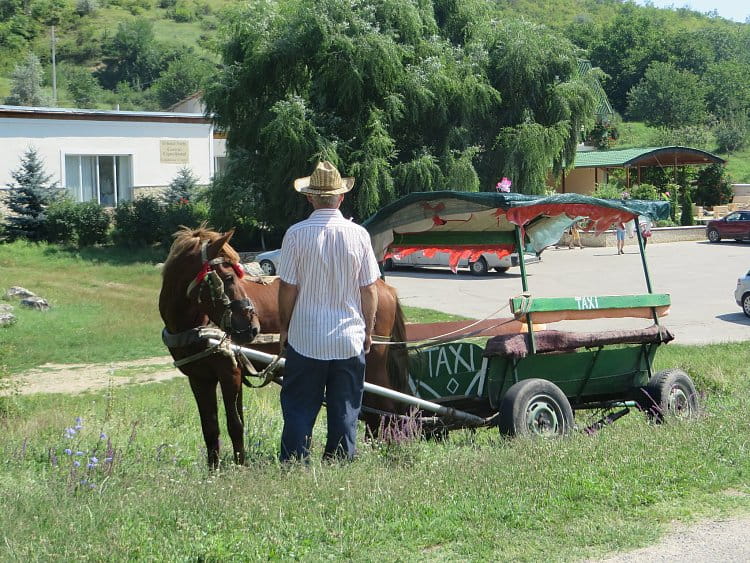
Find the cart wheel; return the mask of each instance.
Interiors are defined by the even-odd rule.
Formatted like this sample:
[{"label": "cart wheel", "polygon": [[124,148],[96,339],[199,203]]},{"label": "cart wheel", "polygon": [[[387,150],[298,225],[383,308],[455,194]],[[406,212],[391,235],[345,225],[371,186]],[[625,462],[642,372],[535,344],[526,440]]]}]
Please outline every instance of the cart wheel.
[{"label": "cart wheel", "polygon": [[638,400],[639,405],[653,421],[659,423],[664,422],[665,416],[670,414],[682,418],[688,418],[696,416],[698,409],[697,393],[691,378],[683,371],[679,369],[672,369],[659,372],[652,377],[645,387],[641,388],[641,396]]},{"label": "cart wheel", "polygon": [[499,412],[499,428],[501,433],[511,436],[520,435],[538,435],[547,437],[566,434],[572,429],[574,422],[573,412],[570,403],[559,387],[547,380],[535,378],[520,381],[512,385],[501,401]]}]

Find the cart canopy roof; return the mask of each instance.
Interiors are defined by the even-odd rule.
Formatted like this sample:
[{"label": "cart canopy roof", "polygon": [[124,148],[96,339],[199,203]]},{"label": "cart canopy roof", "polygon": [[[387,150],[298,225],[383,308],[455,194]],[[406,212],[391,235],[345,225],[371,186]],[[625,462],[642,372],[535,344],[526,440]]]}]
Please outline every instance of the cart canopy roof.
[{"label": "cart canopy roof", "polygon": [[589,231],[603,232],[613,224],[635,220],[639,215],[654,220],[669,218],[669,203],[661,201],[621,200],[605,200],[578,194],[557,194],[549,196],[533,196],[513,193],[436,191],[413,193],[391,203],[366,220],[362,225],[369,231],[377,259],[382,260],[389,252],[389,247],[397,247],[397,252],[414,250],[451,251],[461,250],[476,255],[480,250],[491,251],[496,250],[511,251],[515,249],[514,229],[517,225],[521,228],[532,249],[537,252],[557,242],[574,221],[587,219]]}]

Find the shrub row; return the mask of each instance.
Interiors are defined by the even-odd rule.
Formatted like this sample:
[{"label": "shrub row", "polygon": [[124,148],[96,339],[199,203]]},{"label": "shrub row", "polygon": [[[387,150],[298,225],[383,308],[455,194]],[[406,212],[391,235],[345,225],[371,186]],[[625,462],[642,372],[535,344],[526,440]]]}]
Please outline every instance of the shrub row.
[{"label": "shrub row", "polygon": [[149,196],[120,204],[113,211],[94,202],[75,203],[67,199],[60,200],[50,204],[46,211],[43,226],[43,238],[48,242],[62,244],[72,244],[82,247],[112,242],[116,245],[133,248],[152,245],[159,243],[170,246],[172,234],[182,226],[196,227],[206,220],[208,215],[205,205],[184,200],[166,204],[154,197]]}]

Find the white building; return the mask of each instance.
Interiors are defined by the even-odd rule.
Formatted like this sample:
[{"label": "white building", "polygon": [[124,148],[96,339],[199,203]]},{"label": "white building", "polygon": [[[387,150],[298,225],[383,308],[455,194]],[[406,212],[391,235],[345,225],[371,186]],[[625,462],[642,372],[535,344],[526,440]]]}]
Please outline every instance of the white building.
[{"label": "white building", "polygon": [[212,122],[201,113],[148,112],[25,107],[0,105],[0,191],[6,190],[12,181],[11,172],[19,168],[24,153],[33,146],[44,163],[45,172],[67,189],[76,201],[97,201],[104,205],[112,206],[150,192],[162,190],[175,178],[181,168],[188,168],[201,184],[207,184],[215,174],[217,161],[224,161],[224,139],[215,134]]}]

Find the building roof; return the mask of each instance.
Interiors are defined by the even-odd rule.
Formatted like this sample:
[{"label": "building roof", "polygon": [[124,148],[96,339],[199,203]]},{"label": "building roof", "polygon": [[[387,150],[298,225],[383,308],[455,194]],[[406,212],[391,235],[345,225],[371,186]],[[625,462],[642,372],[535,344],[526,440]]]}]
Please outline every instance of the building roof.
[{"label": "building roof", "polygon": [[577,168],[611,168],[657,166],[707,165],[715,163],[725,164],[725,160],[709,152],[694,148],[675,146],[655,147],[602,151],[577,152],[574,167]]},{"label": "building roof", "polygon": [[0,105],[0,117],[37,119],[76,120],[103,121],[130,121],[210,124],[211,120],[201,113],[154,112],[136,111],[104,110],[50,107],[36,107]]}]

